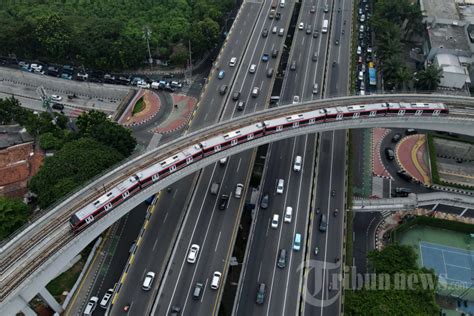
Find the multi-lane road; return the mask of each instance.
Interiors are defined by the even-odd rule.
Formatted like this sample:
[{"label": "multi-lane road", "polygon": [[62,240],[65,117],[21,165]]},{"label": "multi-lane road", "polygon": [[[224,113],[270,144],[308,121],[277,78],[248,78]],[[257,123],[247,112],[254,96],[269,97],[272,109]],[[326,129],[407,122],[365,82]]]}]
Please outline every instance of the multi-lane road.
[{"label": "multi-lane road", "polygon": [[[253,155],[251,151],[228,158],[226,165],[214,164],[172,186],[171,192],[161,193],[150,221],[112,309],[111,315],[123,313],[123,306],[129,306],[128,314],[144,314],[152,311],[158,315],[166,315],[177,305],[185,315],[209,315],[217,313],[224,284],[217,291],[211,290],[209,285],[214,271],[221,271],[225,275],[245,198],[235,198],[233,192],[239,182],[247,188]],[[300,292],[303,285],[303,270],[299,269],[305,258],[305,243],[299,252],[291,250],[295,233],[303,234],[303,243],[311,237],[311,247],[318,245],[323,260],[328,260],[341,250],[342,220],[330,218],[328,234],[341,236],[330,240],[329,244],[316,234],[307,235],[312,192],[315,174],[320,174],[316,196],[319,208],[325,212],[331,211],[337,201],[339,209],[343,210],[344,174],[344,160],[333,158],[345,156],[345,134],[341,133],[325,133],[320,141],[320,164],[315,164],[318,135],[309,135],[272,144],[266,159],[266,173],[259,192],[270,194],[270,207],[265,210],[257,210],[257,220],[250,250],[250,257],[241,291],[239,306],[236,310],[238,315],[257,314],[296,314],[301,307]],[[190,131],[201,128],[209,124],[265,108],[274,81],[266,75],[269,68],[277,69],[286,36],[280,36],[272,32],[275,26],[288,32],[294,2],[289,0],[284,8],[278,8],[282,19],[268,19],[271,4],[267,2],[244,2],[224,47],[215,63],[209,80],[190,126]],[[295,29],[281,94],[282,103],[291,102],[296,94],[303,101],[341,93],[347,90],[347,82],[349,41],[340,40],[340,46],[331,42],[336,30],[341,31],[344,18],[350,26],[350,6],[337,13],[331,2],[329,12],[324,12],[324,6],[317,1],[304,1],[297,20],[305,25],[303,30]],[[264,281],[268,286],[265,304],[260,306],[255,305],[256,285]],[[141,289],[143,279],[148,271],[156,272],[156,279],[150,291],[146,292]],[[277,253],[282,247],[288,250],[287,265],[283,270],[276,267]],[[186,262],[190,244],[199,244],[200,252],[196,262],[192,264]],[[292,163],[296,155],[303,155],[303,168],[301,172],[292,171]],[[205,284],[200,300],[191,300],[192,292],[196,283]],[[283,223],[283,213],[286,206],[293,206],[292,223]],[[229,194],[230,200],[224,212],[218,209],[221,194]],[[275,193],[276,180],[280,178],[285,179],[285,191],[280,195]],[[270,229],[270,217],[276,213],[281,214],[278,229]],[[213,182],[221,184],[217,195],[208,194]],[[328,33],[322,34],[321,27],[324,19],[331,21]],[[329,187],[324,183],[333,183],[331,187],[337,188],[337,197],[329,198]],[[245,101],[244,111],[237,111],[236,106],[239,101]],[[222,85],[228,86],[225,96],[218,93]],[[237,90],[241,94],[237,102],[231,98]],[[237,57],[236,66],[229,66],[231,57]],[[252,96],[252,89],[259,87],[259,96]],[[257,65],[255,73],[248,72],[251,64]],[[289,70],[292,60],[296,61],[296,70]],[[225,71],[222,79],[216,78],[219,71]],[[266,62],[261,59],[265,52],[270,58]],[[313,31],[307,35],[306,28],[309,23]],[[273,50],[278,50],[278,57],[272,58]],[[318,91],[313,93],[314,83],[318,83]],[[319,31],[319,37],[313,37],[314,29]],[[330,63],[333,59],[338,61],[334,68]],[[305,312],[312,310],[305,304]],[[268,30],[268,36],[262,35]]]}]

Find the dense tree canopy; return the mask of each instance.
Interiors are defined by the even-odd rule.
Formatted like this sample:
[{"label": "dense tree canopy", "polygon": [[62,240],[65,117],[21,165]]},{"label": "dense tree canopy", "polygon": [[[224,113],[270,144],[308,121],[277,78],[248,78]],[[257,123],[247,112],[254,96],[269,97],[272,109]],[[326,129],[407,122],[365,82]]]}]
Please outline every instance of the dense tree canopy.
[{"label": "dense tree canopy", "polygon": [[64,145],[54,156],[46,158],[43,165],[37,174],[31,180],[29,184],[29,188],[38,195],[39,206],[43,208],[48,206],[72,190],[109,167],[122,160],[125,157],[112,147],[104,145],[93,139],[87,138],[79,138]]},{"label": "dense tree canopy", "polygon": [[143,29],[147,28],[151,31],[150,44],[154,58],[168,59],[173,58],[178,62],[182,62],[182,58],[172,57],[174,48],[178,45],[188,46],[188,41],[191,41],[193,54],[197,56],[216,44],[225,13],[230,9],[235,1],[229,0],[124,0],[111,1],[45,0],[41,1],[3,1],[0,10],[0,54],[5,55],[13,53],[23,58],[39,59],[48,62],[74,63],[100,69],[109,70],[137,67],[148,57]]},{"label": "dense tree canopy", "polygon": [[130,155],[136,146],[136,141],[132,135],[130,130],[119,125],[118,123],[108,120],[105,113],[93,110],[78,117],[77,121],[77,125],[79,129],[79,137],[90,137],[104,144],[112,147],[119,151],[125,157]]},{"label": "dense tree canopy", "polygon": [[442,73],[442,69],[437,67],[434,65],[430,65],[417,73],[415,77],[416,83],[416,87],[421,90],[429,91],[433,91],[437,89],[441,81]]},{"label": "dense tree canopy", "polygon": [[8,198],[4,197],[0,197],[0,241],[6,237],[19,228],[26,222],[31,212],[30,207],[21,201],[22,200]]},{"label": "dense tree canopy", "polygon": [[[345,314],[350,315],[423,315],[430,316],[439,314],[439,307],[435,301],[435,295],[437,279],[433,271],[423,268],[419,269],[416,262],[417,256],[413,249],[409,246],[405,246],[394,244],[388,246],[381,251],[372,251],[368,256],[370,264],[377,276],[376,282],[372,283],[365,280],[364,288],[353,290],[346,290],[345,295]],[[386,273],[387,277],[382,284],[379,277]],[[401,278],[414,281],[400,282]]]}]

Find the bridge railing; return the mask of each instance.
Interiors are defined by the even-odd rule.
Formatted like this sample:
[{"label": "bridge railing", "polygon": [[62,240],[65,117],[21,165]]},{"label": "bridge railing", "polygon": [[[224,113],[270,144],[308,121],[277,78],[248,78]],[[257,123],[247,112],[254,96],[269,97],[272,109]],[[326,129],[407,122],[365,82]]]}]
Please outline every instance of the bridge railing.
[{"label": "bridge railing", "polygon": [[[88,181],[83,185],[65,196],[46,209],[36,213],[30,220],[30,221],[0,243],[3,252],[3,247],[20,235],[22,232],[47,214],[60,206],[73,196],[87,191],[93,183],[100,184],[100,182],[106,180],[112,174],[114,179],[126,168],[134,163],[148,158],[154,155],[154,160],[158,161],[171,155],[197,142],[215,135],[268,119],[272,118],[279,115],[289,115],[320,108],[379,102],[441,102],[450,104],[474,107],[474,98],[468,98],[464,96],[431,94],[390,94],[375,94],[363,96],[347,96],[303,102],[298,104],[290,104],[271,108],[217,123],[186,135],[162,144],[159,147],[146,152],[138,152],[104,171]],[[81,201],[76,201],[75,206]],[[127,174],[125,178],[132,174]]]}]

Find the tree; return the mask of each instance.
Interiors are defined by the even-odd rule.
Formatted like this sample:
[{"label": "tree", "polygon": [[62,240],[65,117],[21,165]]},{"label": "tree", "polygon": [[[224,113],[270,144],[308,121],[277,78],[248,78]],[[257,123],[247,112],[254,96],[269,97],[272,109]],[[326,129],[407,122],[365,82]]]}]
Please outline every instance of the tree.
[{"label": "tree", "polygon": [[48,133],[41,134],[39,137],[39,141],[40,147],[44,150],[59,150],[63,145],[63,141],[60,139],[54,136],[54,134],[50,132],[46,132]]},{"label": "tree", "polygon": [[413,77],[413,75],[411,71],[410,72],[406,66],[401,66],[403,67],[399,68],[396,74],[396,83],[397,87],[403,91],[406,91],[407,84]]},{"label": "tree", "polygon": [[5,197],[0,197],[0,239],[2,240],[26,223],[31,213],[30,207],[18,199],[14,199]]},{"label": "tree", "polygon": [[87,113],[84,113],[79,116],[77,120],[77,125],[79,129],[79,137],[89,137],[97,140],[105,145],[113,147],[125,156],[130,156],[136,145],[136,141],[133,137],[130,130],[123,127],[115,122],[108,120],[105,113],[93,110]]},{"label": "tree", "polygon": [[29,182],[29,189],[38,195],[38,203],[41,208],[45,208],[75,188],[79,186],[89,179],[123,159],[125,157],[115,149],[90,138],[81,138],[81,139],[69,142],[62,147],[54,156],[45,158],[43,165],[35,176]]},{"label": "tree", "polygon": [[368,258],[373,269],[375,271],[378,273],[386,273],[393,274],[397,272],[406,271],[412,271],[417,269],[417,264],[416,262],[417,256],[412,247],[404,245],[392,244],[384,248],[383,251],[372,251],[368,254]]},{"label": "tree", "polygon": [[397,77],[397,73],[402,66],[401,67],[401,62],[397,55],[396,55],[391,58],[388,59],[383,61],[382,67],[384,79],[385,82],[388,87],[391,88],[395,85]]},{"label": "tree", "polygon": [[441,81],[442,75],[442,69],[437,67],[432,64],[425,69],[418,72],[415,76],[415,84],[416,88],[421,90],[428,91],[435,91],[438,87]]},{"label": "tree", "polygon": [[35,34],[41,46],[48,54],[54,58],[63,58],[67,56],[70,39],[69,29],[62,16],[57,13],[53,13],[49,12],[44,15],[39,16],[36,21]]}]

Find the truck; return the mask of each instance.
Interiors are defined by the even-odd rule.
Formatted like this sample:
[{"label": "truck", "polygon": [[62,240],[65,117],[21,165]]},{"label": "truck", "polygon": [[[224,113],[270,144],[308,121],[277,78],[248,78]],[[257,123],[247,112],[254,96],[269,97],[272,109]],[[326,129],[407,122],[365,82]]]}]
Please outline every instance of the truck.
[{"label": "truck", "polygon": [[278,1],[280,0],[272,0],[271,8],[274,9],[276,9],[278,4]]},{"label": "truck", "polygon": [[376,86],[376,70],[374,66],[373,62],[369,62],[369,85],[374,86]]}]

